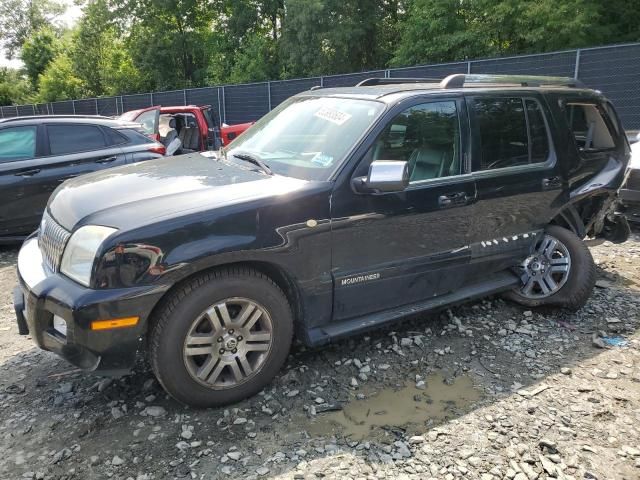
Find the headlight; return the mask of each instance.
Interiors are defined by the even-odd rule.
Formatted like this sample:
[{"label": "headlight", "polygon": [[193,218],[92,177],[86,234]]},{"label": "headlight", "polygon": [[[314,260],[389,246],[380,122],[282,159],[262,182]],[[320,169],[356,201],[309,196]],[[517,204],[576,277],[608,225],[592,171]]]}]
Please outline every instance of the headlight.
[{"label": "headlight", "polygon": [[61,264],[60,271],[70,278],[87,287],[90,285],[92,267],[94,262],[97,251],[104,240],[113,233],[116,232],[116,229],[102,226],[84,226],[79,229],[72,235],[65,248]]}]

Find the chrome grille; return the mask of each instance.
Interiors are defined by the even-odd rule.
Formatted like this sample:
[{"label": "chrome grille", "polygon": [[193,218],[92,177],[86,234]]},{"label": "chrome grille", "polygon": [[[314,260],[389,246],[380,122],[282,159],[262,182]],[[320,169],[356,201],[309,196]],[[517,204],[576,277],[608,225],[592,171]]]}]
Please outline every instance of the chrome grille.
[{"label": "chrome grille", "polygon": [[46,211],[41,222],[38,237],[38,244],[45,264],[52,272],[57,272],[59,268],[63,252],[70,235],[71,234],[55,222],[55,221]]}]

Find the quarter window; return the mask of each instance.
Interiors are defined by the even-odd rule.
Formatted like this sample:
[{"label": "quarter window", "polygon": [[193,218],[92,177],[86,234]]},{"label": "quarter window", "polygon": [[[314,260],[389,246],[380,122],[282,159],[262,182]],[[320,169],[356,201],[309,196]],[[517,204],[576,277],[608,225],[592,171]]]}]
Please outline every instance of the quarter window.
[{"label": "quarter window", "polygon": [[538,102],[533,100],[518,98],[476,98],[474,102],[475,106],[475,116],[480,137],[481,151],[480,170],[490,170],[545,162],[549,156],[550,150],[548,134],[542,111]]},{"label": "quarter window", "polygon": [[37,127],[33,126],[26,126],[22,127],[13,127],[0,130],[0,163],[31,159],[35,157],[36,151],[36,137]]},{"label": "quarter window", "polygon": [[88,151],[101,149],[106,147],[105,138],[101,130],[97,126],[87,125],[68,124],[64,125],[49,125],[47,128],[49,139],[50,149],[51,155],[58,155]]},{"label": "quarter window", "polygon": [[603,117],[596,105],[590,104],[568,103],[565,110],[569,126],[574,136],[576,143],[581,150],[600,150],[615,148],[615,143]]},{"label": "quarter window", "polygon": [[373,148],[372,160],[395,160],[406,161],[409,165],[410,181],[414,182],[460,174],[459,147],[459,124],[456,103],[452,101],[443,101],[423,104],[411,107],[396,116],[385,129],[376,142]]}]

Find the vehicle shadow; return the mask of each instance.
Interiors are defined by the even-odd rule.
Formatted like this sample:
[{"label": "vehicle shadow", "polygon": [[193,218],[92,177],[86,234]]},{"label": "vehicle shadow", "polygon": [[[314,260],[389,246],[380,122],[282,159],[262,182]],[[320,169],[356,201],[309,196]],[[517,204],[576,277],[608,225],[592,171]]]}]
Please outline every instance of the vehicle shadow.
[{"label": "vehicle shadow", "polygon": [[[497,298],[467,304],[439,314],[417,316],[390,327],[314,350],[295,345],[284,369],[261,394],[225,408],[195,410],[175,402],[162,391],[145,362],[140,362],[131,375],[112,380],[83,373],[53,355],[24,344],[2,347],[20,349],[0,364],[0,401],[6,421],[0,428],[0,455],[7,460],[0,467],[0,477],[12,478],[37,469],[64,476],[72,465],[78,478],[102,478],[106,473],[122,478],[142,472],[160,478],[207,474],[205,478],[289,475],[302,461],[306,472],[321,471],[337,458],[364,458],[367,464],[383,465],[407,455],[407,437],[416,434],[425,435],[440,428],[456,428],[460,421],[514,400],[543,399],[563,392],[561,369],[583,369],[610,362],[597,357],[615,354],[618,347],[604,349],[594,346],[593,336],[603,329],[606,335],[632,338],[640,327],[637,317],[624,318],[621,314],[633,304],[637,310],[637,291],[619,285],[597,289],[586,307],[577,313],[557,311],[532,312]],[[386,419],[380,423],[358,417],[359,404],[384,394],[388,403],[372,413]],[[441,396],[446,387],[469,380],[467,387],[451,390],[452,396]],[[436,412],[426,407],[434,402],[445,404]],[[414,387],[422,378],[427,383],[421,392]],[[623,320],[615,324],[608,321],[614,314]],[[124,460],[122,465],[113,464],[115,455]],[[40,446],[29,453],[29,444]],[[16,336],[15,328],[6,334]],[[392,411],[400,414],[383,417]],[[409,418],[410,424],[398,423]]]}]

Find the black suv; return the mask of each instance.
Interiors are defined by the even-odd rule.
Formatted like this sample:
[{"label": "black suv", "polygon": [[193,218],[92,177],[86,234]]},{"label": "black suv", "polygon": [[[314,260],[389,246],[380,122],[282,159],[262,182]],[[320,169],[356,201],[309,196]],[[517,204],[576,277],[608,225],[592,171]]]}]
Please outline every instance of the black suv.
[{"label": "black suv", "polygon": [[620,243],[629,236],[628,224],[616,213],[617,195],[629,157],[629,145],[611,104],[599,93],[585,88],[574,80],[557,78],[452,75],[441,82],[373,78],[353,88],[318,89],[300,94],[284,102],[216,156],[197,153],[91,174],[64,183],[51,197],[40,228],[21,248],[18,263],[20,286],[14,295],[20,333],[30,333],[40,347],[57,353],[84,370],[121,373],[131,368],[138,352],[145,349],[159,382],[177,400],[200,407],[231,403],[257,392],[275,376],[288,354],[293,335],[308,346],[318,346],[407,316],[499,292],[528,307],[547,305],[576,309],[586,303],[595,282],[595,265],[583,238],[603,237]]},{"label": "black suv", "polygon": [[162,157],[164,153],[164,146],[146,137],[140,125],[128,122],[116,121],[105,117],[85,116],[33,116],[0,120],[0,243],[15,242],[23,239],[37,228],[50,195],[65,180],[85,173],[144,160]]}]

